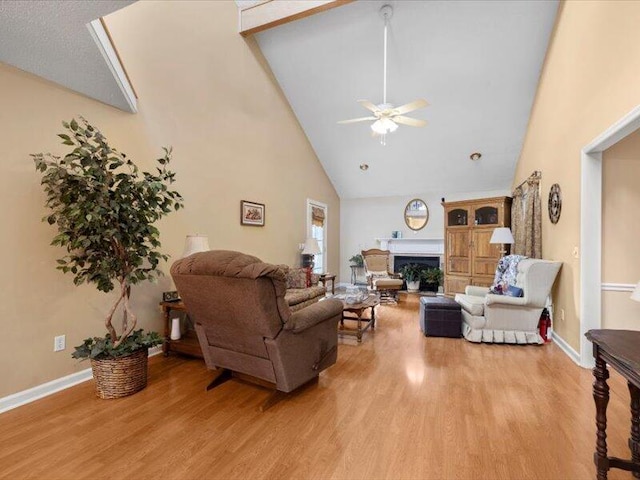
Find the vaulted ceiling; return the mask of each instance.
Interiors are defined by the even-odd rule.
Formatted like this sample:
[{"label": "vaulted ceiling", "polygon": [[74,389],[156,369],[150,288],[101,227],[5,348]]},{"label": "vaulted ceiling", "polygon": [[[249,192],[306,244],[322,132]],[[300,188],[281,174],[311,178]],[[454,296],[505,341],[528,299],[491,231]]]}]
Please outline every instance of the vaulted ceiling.
[{"label": "vaulted ceiling", "polygon": [[[557,1],[358,1],[256,34],[257,41],[325,170],[342,198],[413,194],[433,191],[450,193],[509,189],[512,181],[558,6]],[[0,60],[127,111],[135,111],[133,95],[122,86],[122,75],[117,75],[86,24],[133,2],[133,0],[72,1],[0,1]],[[388,2],[395,8],[389,30],[388,101],[396,106],[424,97],[431,105],[410,115],[429,121],[425,128],[402,127],[388,137],[386,147],[373,137],[368,123],[337,125],[338,120],[370,115],[355,100],[367,99],[377,104],[382,102],[382,73],[383,23],[378,10]],[[473,163],[468,156],[473,152],[482,152],[482,159]],[[250,0],[236,0],[240,7],[260,3]],[[368,164],[369,170],[361,171],[360,164]]]},{"label": "vaulted ceiling", "polygon": [[[466,192],[510,189],[517,160],[522,147],[530,112],[558,6],[556,1],[413,1],[358,1],[259,33],[257,41],[313,147],[340,196],[346,198],[411,194],[431,191],[448,192]],[[431,105],[409,115],[429,121],[425,128],[402,126],[387,138],[386,147],[373,137],[368,123],[337,125],[338,120],[367,116],[368,112],[355,102],[365,98],[377,104],[382,102],[383,46],[383,23],[378,10],[388,2],[395,8],[389,27],[388,100],[397,106],[418,98],[425,98]],[[482,152],[482,159],[473,163],[468,156],[473,152]],[[363,172],[358,166],[367,163],[370,168]]]},{"label": "vaulted ceiling", "polygon": [[91,22],[128,5],[135,0],[111,0],[89,1],[67,0],[0,0],[0,61],[29,72],[128,112],[135,112],[135,99],[125,76],[113,70],[121,67],[116,57],[106,58],[104,47],[112,49],[108,38],[98,22],[98,34],[102,34],[103,45],[95,36],[97,32],[89,26]]}]

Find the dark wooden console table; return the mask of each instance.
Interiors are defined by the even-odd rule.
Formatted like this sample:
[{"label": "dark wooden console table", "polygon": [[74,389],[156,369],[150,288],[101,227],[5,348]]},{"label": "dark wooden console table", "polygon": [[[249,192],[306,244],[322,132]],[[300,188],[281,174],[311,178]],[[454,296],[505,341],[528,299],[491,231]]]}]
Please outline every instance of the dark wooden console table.
[{"label": "dark wooden console table", "polygon": [[[595,359],[593,392],[596,408],[597,439],[594,460],[597,470],[597,480],[607,480],[608,469],[615,468],[633,472],[634,478],[640,478],[640,331],[610,330],[591,330],[585,335],[593,344],[593,354]],[[624,460],[619,458],[607,456],[606,432],[607,422],[606,412],[609,399],[609,389],[607,382],[609,375],[607,364],[621,374],[627,381],[630,394],[631,424],[631,431],[628,444],[631,451],[631,460]]]}]

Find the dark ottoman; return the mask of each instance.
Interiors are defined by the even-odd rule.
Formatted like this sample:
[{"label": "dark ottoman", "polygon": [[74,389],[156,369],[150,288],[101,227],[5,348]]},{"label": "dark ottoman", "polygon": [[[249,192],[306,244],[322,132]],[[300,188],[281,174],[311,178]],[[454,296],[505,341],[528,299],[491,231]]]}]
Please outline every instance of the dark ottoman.
[{"label": "dark ottoman", "polygon": [[425,336],[448,337],[457,338],[461,337],[461,307],[453,299],[446,297],[421,297],[420,302],[420,327]]}]

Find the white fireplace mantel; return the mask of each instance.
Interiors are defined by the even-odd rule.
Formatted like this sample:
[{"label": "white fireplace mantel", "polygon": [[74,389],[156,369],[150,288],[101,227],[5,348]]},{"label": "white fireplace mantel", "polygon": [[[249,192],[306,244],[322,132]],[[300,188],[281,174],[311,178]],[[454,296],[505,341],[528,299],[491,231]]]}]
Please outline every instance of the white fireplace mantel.
[{"label": "white fireplace mantel", "polygon": [[400,255],[404,254],[421,255],[436,255],[440,256],[444,255],[444,239],[442,238],[431,239],[423,238],[377,238],[376,241],[380,244],[380,248],[384,250],[388,250],[393,254]]}]

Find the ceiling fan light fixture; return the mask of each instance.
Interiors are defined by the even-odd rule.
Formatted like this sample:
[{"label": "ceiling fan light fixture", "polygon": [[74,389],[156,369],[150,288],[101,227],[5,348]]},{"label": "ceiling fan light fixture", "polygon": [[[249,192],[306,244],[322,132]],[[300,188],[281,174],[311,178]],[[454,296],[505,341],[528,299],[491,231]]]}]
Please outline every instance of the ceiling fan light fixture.
[{"label": "ceiling fan light fixture", "polygon": [[395,132],[398,128],[397,124],[388,118],[381,118],[376,121],[371,125],[371,129],[376,133],[380,135],[384,135]]}]

